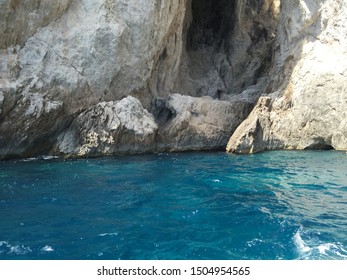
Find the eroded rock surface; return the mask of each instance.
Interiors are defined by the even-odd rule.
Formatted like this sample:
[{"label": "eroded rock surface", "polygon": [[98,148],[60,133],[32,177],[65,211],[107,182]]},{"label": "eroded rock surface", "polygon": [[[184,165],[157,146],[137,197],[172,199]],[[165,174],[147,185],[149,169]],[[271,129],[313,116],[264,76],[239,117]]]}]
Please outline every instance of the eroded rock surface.
[{"label": "eroded rock surface", "polygon": [[276,0],[219,0],[152,0],[140,2],[136,0],[82,0],[78,1],[64,0],[55,1],[39,0],[0,0],[0,138],[0,159],[50,154],[73,156],[93,156],[106,154],[215,149],[223,148],[231,134],[228,151],[245,153],[273,149],[329,149],[347,149],[346,99],[345,88],[347,63],[346,38],[347,5],[345,1],[321,0],[284,1]]},{"label": "eroded rock surface", "polygon": [[158,127],[154,120],[153,116],[143,107],[139,100],[130,96],[116,102],[103,102],[98,104],[78,115],[67,130],[59,136],[56,149],[58,153],[71,156],[90,156],[132,153],[138,153],[153,152],[155,149],[155,140]]},{"label": "eroded rock surface", "polygon": [[[185,1],[145,1],[140,3],[136,0],[98,1],[92,0],[70,1],[55,1],[52,6],[50,1],[30,0],[26,1],[2,0],[0,14],[1,30],[5,35],[0,37],[0,158],[31,156],[47,153],[51,153],[59,135],[66,130],[74,119],[82,112],[101,102],[117,101],[131,94],[137,96],[146,104],[150,104],[152,98],[148,88],[148,83],[155,69],[161,53],[175,33],[182,34],[185,9]],[[178,37],[177,48],[171,53],[174,57],[180,50]]]},{"label": "eroded rock surface", "polygon": [[162,123],[159,132],[158,143],[158,150],[172,150],[177,151],[196,150],[223,149],[227,143],[229,136],[249,113],[252,107],[252,103],[245,101],[238,101],[232,102],[216,100],[210,97],[203,97],[199,98],[174,94],[169,97],[161,107],[159,113],[159,119]]},{"label": "eroded rock surface", "polygon": [[347,129],[346,114],[347,96],[346,92],[347,64],[346,34],[347,30],[347,25],[344,19],[347,15],[347,5],[345,1],[307,1],[283,1],[277,51],[277,66],[272,70],[273,82],[269,86],[269,96],[261,98],[251,114],[237,130],[230,139],[227,150],[231,152],[244,153],[275,149],[328,149],[347,150]]}]

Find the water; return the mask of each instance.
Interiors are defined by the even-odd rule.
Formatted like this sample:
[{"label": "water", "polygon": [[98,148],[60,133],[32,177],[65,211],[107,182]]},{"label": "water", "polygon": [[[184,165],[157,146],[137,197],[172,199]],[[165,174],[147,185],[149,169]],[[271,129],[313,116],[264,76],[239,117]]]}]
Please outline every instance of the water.
[{"label": "water", "polygon": [[228,155],[224,153],[203,153],[169,154],[78,160],[48,159],[0,162],[0,259],[209,259],[347,259],[347,154],[340,152],[272,152],[243,156]]}]

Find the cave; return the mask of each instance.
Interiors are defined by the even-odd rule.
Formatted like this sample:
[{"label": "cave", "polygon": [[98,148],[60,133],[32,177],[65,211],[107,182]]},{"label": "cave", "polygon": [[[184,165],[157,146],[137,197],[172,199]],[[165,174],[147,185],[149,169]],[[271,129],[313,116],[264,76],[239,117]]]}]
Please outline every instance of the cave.
[{"label": "cave", "polygon": [[323,138],[319,138],[315,139],[315,142],[305,148],[304,150],[318,150],[325,151],[334,150],[334,147],[330,144],[325,142]]},{"label": "cave", "polygon": [[190,0],[187,9],[186,28],[184,36],[184,54],[177,88],[178,92],[194,96],[210,96],[217,99],[224,99],[239,94],[250,86],[256,85],[261,78],[266,77],[271,67],[277,17],[272,6],[273,1],[265,0],[261,1],[247,0],[242,1],[238,0]]},{"label": "cave", "polygon": [[235,23],[235,7],[236,1],[230,0],[210,1],[212,0],[192,0],[191,7],[191,23],[187,35],[186,47],[187,51],[210,48],[216,51],[223,47],[226,52],[229,48],[228,42]]}]

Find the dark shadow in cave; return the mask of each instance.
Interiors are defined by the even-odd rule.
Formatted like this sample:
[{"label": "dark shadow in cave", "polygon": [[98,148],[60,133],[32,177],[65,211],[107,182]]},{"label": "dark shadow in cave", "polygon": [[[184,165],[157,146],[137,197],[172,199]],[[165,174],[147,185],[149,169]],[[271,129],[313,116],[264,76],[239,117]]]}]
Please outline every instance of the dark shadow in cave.
[{"label": "dark shadow in cave", "polygon": [[231,0],[221,0],[217,1],[205,0],[192,0],[191,8],[192,18],[191,24],[187,36],[187,42],[186,47],[187,51],[195,51],[200,48],[204,48],[213,47],[215,51],[224,46],[224,50],[229,50],[229,40],[235,24],[235,9],[237,1]]}]

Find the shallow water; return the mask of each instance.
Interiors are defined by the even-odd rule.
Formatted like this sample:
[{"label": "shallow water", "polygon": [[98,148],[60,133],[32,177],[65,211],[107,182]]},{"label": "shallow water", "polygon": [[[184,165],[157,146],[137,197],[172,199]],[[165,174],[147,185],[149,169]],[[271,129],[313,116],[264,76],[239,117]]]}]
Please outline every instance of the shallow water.
[{"label": "shallow water", "polygon": [[48,159],[0,162],[0,259],[309,259],[347,259],[347,157],[346,153],[330,151],[310,152],[277,151],[245,156],[228,155],[224,153],[202,153],[168,154],[77,160]]}]

